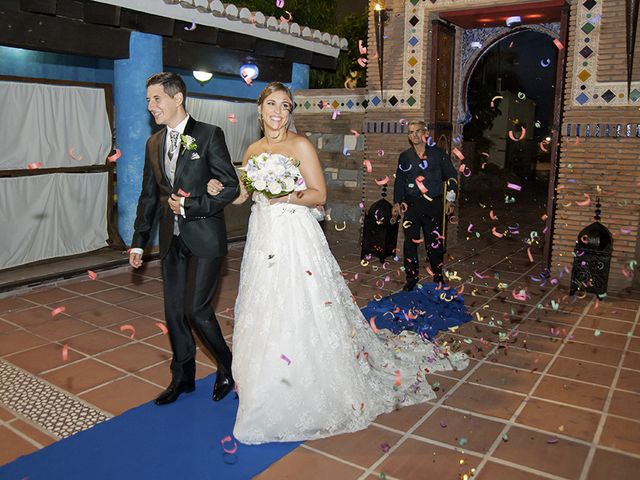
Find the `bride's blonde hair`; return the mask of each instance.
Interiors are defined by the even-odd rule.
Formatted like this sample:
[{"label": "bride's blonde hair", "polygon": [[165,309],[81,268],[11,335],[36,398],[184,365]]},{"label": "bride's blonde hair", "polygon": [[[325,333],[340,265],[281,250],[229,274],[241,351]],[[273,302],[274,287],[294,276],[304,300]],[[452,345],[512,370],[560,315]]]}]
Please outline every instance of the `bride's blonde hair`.
[{"label": "bride's blonde hair", "polygon": [[[280,82],[271,82],[262,90],[258,98],[257,103],[258,106],[261,106],[267,97],[273,93],[278,92],[284,92],[289,98],[291,102],[291,109],[289,112],[290,116],[287,125],[287,129],[291,123],[294,105],[293,98],[291,91],[286,85]],[[264,130],[262,117],[260,112],[258,110],[258,122],[262,130]]]}]

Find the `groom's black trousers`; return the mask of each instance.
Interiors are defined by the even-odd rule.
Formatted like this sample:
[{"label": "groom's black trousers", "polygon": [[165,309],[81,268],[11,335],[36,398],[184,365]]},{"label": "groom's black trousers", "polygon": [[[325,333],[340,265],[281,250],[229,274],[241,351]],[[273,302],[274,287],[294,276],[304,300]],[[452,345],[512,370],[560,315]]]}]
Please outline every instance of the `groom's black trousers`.
[{"label": "groom's black trousers", "polygon": [[196,347],[191,330],[191,326],[204,345],[216,358],[219,373],[231,375],[231,353],[224,339],[213,309],[212,303],[219,277],[223,258],[206,258],[194,256],[180,236],[174,235],[169,249],[162,261],[163,282],[165,313],[169,336],[174,356],[171,365],[173,383],[192,382],[195,377],[195,361]]}]

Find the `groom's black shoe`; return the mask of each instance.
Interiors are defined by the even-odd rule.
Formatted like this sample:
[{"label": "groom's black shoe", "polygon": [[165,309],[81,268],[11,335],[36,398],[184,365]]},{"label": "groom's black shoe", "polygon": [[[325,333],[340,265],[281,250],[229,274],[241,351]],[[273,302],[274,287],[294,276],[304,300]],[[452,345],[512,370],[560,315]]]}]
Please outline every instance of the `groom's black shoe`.
[{"label": "groom's black shoe", "polygon": [[416,286],[418,282],[418,278],[408,278],[404,286],[403,287],[403,291],[412,291]]},{"label": "groom's black shoe", "polygon": [[193,392],[195,389],[195,381],[189,382],[184,382],[177,384],[171,383],[167,389],[162,392],[155,400],[155,405],[163,405],[175,402],[180,395],[180,394]]},{"label": "groom's black shoe", "polygon": [[222,400],[226,395],[232,391],[235,385],[235,382],[232,377],[218,372],[214,386],[212,398],[215,402]]}]

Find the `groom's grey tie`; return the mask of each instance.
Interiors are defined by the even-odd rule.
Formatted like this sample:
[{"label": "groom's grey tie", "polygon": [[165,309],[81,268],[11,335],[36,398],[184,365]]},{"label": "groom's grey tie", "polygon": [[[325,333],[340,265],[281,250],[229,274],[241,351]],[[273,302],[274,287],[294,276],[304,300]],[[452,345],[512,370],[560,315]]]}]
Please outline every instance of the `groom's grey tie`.
[{"label": "groom's grey tie", "polygon": [[[177,154],[178,146],[179,132],[175,130],[170,130],[169,134],[170,136],[170,142],[165,161],[165,168],[166,174],[172,186],[173,185],[175,172],[177,161]],[[174,218],[174,224],[173,231],[174,235],[179,235],[179,228],[176,215]]]}]

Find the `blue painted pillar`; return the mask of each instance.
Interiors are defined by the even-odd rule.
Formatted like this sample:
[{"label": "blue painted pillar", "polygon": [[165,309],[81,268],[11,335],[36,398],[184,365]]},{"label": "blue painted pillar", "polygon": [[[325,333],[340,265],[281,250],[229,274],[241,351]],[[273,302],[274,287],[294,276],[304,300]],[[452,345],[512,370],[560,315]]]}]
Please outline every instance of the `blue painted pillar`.
[{"label": "blue painted pillar", "polygon": [[291,88],[293,91],[301,89],[309,89],[309,78],[310,66],[305,64],[293,63],[292,67],[292,71]]},{"label": "blue painted pillar", "polygon": [[150,75],[163,71],[162,54],[162,36],[131,31],[129,54],[129,58],[114,61],[114,94],[116,137],[116,145],[123,153],[117,162],[118,229],[123,241],[129,246],[132,239],[138,198],[141,190],[141,181],[144,164],[146,140],[152,132],[152,120],[147,110],[146,97],[146,80]]}]

